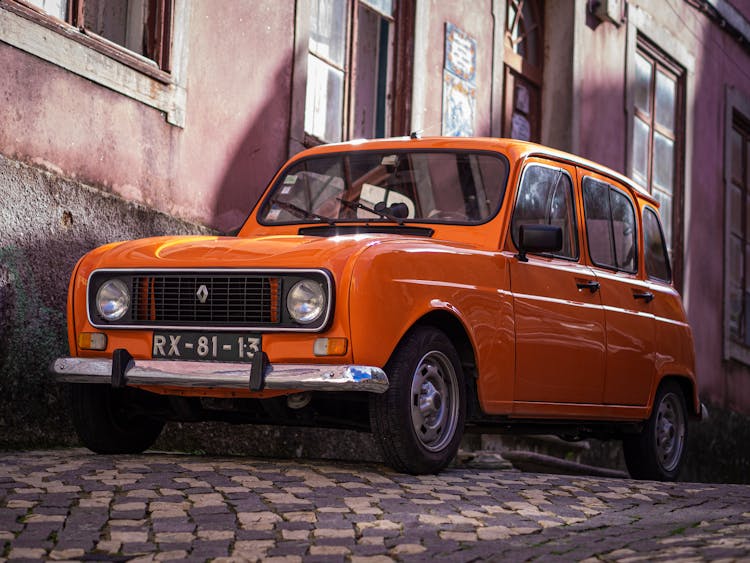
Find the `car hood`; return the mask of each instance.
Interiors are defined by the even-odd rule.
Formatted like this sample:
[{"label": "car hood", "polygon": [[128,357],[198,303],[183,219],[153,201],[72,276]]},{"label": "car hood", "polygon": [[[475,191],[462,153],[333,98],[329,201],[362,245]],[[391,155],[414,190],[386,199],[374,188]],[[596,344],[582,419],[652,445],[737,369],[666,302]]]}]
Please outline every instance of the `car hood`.
[{"label": "car hood", "polygon": [[107,268],[145,269],[160,268],[247,268],[251,269],[282,268],[326,268],[332,271],[340,271],[349,260],[370,246],[389,240],[416,239],[395,235],[385,235],[360,234],[330,237],[283,235],[248,238],[204,236],[157,237],[110,244],[92,251],[85,263],[88,270]]}]

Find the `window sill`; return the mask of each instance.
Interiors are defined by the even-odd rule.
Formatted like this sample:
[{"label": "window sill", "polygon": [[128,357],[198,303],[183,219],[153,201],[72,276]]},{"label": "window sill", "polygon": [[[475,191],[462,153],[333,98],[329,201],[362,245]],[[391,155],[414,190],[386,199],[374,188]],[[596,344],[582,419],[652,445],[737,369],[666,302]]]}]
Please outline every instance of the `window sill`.
[{"label": "window sill", "polygon": [[[155,63],[93,34],[75,28],[61,21],[21,4],[0,0],[0,40],[17,48],[149,106],[165,112],[169,123],[184,128],[185,119],[186,89],[179,79],[179,73],[171,75],[158,68]],[[180,27],[179,14],[186,14],[186,9],[175,9],[175,31],[185,29]],[[173,61],[173,68],[179,68],[178,61]],[[174,49],[173,56],[178,57],[178,49]]]}]

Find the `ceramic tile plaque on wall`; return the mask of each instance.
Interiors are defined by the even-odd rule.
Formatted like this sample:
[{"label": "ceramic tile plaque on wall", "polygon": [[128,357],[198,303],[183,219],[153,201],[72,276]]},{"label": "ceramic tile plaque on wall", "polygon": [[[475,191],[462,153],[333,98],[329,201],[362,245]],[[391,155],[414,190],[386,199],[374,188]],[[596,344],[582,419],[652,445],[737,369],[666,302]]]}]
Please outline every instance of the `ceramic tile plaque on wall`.
[{"label": "ceramic tile plaque on wall", "polygon": [[453,24],[447,22],[445,32],[445,60],[443,74],[443,105],[442,134],[448,136],[473,136],[475,132],[476,98],[476,67],[477,45],[476,40]]}]

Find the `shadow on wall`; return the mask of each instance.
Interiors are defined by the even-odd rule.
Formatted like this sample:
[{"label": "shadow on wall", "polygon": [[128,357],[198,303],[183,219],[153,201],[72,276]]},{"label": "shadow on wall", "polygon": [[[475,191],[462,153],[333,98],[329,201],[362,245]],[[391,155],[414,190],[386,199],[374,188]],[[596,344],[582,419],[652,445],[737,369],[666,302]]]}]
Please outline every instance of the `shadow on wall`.
[{"label": "shadow on wall", "polygon": [[170,233],[197,233],[206,229],[176,221],[167,216],[43,171],[0,157],[0,326],[0,449],[64,445],[75,443],[59,386],[46,369],[55,357],[68,354],[66,322],[67,289],[71,273],[78,259],[91,249],[111,241]]},{"label": "shadow on wall", "polygon": [[267,97],[254,113],[254,119],[250,121],[234,155],[228,163],[226,171],[218,189],[213,215],[215,224],[221,232],[236,232],[242,225],[272,178],[288,157],[288,143],[290,127],[291,81],[293,59],[291,53],[271,79],[263,82],[269,86]]}]

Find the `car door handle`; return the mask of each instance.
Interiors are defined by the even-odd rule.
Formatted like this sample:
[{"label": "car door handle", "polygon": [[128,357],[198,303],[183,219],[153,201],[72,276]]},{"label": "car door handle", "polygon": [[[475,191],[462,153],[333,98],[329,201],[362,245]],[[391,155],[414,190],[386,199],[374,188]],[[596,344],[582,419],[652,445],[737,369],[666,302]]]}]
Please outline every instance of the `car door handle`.
[{"label": "car door handle", "polygon": [[650,292],[646,291],[647,292],[634,292],[633,295],[634,299],[643,299],[645,303],[650,303],[654,298],[654,294]]},{"label": "car door handle", "polygon": [[576,283],[578,289],[581,290],[588,289],[592,294],[599,290],[600,286],[599,282],[591,280],[585,281],[580,281]]}]

